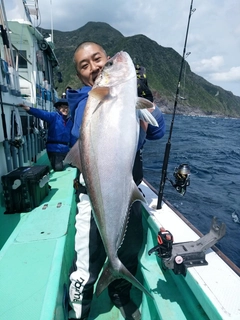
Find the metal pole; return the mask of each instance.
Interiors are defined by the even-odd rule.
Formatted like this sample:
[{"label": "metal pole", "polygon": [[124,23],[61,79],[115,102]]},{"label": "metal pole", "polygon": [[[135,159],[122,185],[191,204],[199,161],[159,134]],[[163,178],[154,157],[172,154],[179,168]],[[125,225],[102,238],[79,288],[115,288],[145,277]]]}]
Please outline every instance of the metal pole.
[{"label": "metal pole", "polygon": [[171,139],[173,128],[174,121],[176,110],[178,99],[179,92],[182,73],[185,57],[186,48],[188,35],[189,27],[192,13],[196,10],[192,10],[192,8],[193,0],[191,0],[191,3],[189,13],[187,28],[186,33],[184,46],[179,75],[178,83],[175,98],[173,114],[169,133],[168,141],[166,144],[164,157],[162,169],[162,173],[159,190],[158,197],[157,209],[161,209],[162,207],[162,202],[163,192],[165,184],[167,174],[167,170],[169,159],[170,152],[171,148]]}]

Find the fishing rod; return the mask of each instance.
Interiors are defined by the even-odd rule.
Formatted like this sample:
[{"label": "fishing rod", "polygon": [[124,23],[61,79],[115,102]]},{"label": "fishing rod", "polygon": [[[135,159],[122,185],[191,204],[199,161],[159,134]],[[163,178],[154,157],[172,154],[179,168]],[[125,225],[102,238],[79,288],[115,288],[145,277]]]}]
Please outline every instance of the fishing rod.
[{"label": "fishing rod", "polygon": [[[173,128],[176,111],[177,106],[180,87],[181,80],[182,76],[183,67],[185,59],[185,55],[187,43],[189,27],[190,23],[191,16],[192,14],[196,9],[192,9],[193,1],[194,0],[191,0],[187,27],[184,45],[182,58],[181,63],[177,88],[175,98],[173,114],[171,123],[170,128],[168,140],[166,144],[164,157],[162,169],[162,173],[159,190],[158,197],[157,209],[161,209],[162,207],[162,200],[164,188],[167,177],[167,169],[168,165],[171,146],[171,139]],[[184,164],[179,166],[175,172],[175,177],[179,177],[180,178],[179,183],[175,184],[175,185],[172,183],[176,188],[177,191],[183,191],[180,193],[185,194],[184,189],[185,187],[185,191],[187,183],[182,190],[181,186],[181,183],[184,182],[184,177],[190,173],[189,169],[187,165]]]}]

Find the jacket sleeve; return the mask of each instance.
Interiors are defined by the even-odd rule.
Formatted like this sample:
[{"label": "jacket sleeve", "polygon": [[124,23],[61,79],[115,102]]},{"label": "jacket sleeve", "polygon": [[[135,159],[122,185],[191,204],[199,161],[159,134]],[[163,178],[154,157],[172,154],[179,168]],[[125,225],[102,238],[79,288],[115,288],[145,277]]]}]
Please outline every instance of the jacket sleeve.
[{"label": "jacket sleeve", "polygon": [[158,123],[158,127],[154,126],[149,124],[147,130],[146,135],[146,139],[150,140],[154,140],[161,139],[164,135],[166,131],[166,129],[164,117],[161,111],[157,105],[152,113],[151,113]]},{"label": "jacket sleeve", "polygon": [[34,108],[31,107],[30,110],[27,111],[27,113],[36,117],[37,118],[39,118],[49,123],[50,122],[54,119],[55,115],[55,112],[49,112],[45,110]]},{"label": "jacket sleeve", "polygon": [[82,122],[84,112],[87,101],[87,97],[84,98],[84,99],[79,102],[78,106],[75,111],[74,121],[72,131],[72,135],[77,139],[79,138],[80,130]]}]

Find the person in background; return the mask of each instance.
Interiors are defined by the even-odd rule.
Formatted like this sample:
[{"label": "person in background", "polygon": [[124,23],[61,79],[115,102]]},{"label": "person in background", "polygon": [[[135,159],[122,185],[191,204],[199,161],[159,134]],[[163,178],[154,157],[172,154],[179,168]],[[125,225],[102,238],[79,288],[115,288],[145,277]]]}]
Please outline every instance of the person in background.
[{"label": "person in background", "polygon": [[73,122],[69,112],[68,100],[64,99],[59,99],[54,105],[57,111],[53,112],[49,112],[45,110],[30,107],[24,104],[18,105],[28,112],[27,113],[48,123],[48,132],[46,144],[46,148],[49,160],[54,171],[62,171],[64,168],[63,161],[70,149],[76,141],[76,137],[75,139],[71,132],[73,126]]},{"label": "person in background", "polygon": [[61,98],[66,99],[66,94],[69,89],[73,89],[69,86],[68,85],[65,89],[65,91],[62,95]]},{"label": "person in background", "polygon": [[163,115],[161,111],[158,107],[154,102],[153,95],[150,89],[149,90],[146,74],[146,68],[137,64],[135,66],[137,77],[137,90],[138,96],[147,99],[153,103],[153,109],[149,110],[158,122],[158,127],[152,125],[147,123],[140,120],[140,129],[139,136],[138,147],[133,168],[133,178],[137,186],[142,182],[143,178],[143,172],[142,159],[143,147],[147,140],[157,140],[161,139],[164,135],[166,131],[165,120]]},{"label": "person in background", "polygon": [[[70,280],[69,296],[71,309],[69,312],[69,319],[87,319],[90,311],[90,307],[93,295],[93,288],[105,261],[106,255],[102,241],[91,211],[89,196],[84,192],[79,195],[78,212],[76,216],[76,223],[75,250],[77,255],[76,264],[76,270],[71,273]],[[68,90],[67,97],[74,122],[72,133],[78,139],[89,91],[91,90],[95,80],[109,58],[103,48],[98,44],[94,42],[84,42],[76,48],[74,55],[74,63],[78,77],[84,86],[78,90]],[[142,220],[140,202],[137,202],[132,205],[129,220],[128,227],[124,241],[118,252],[119,257],[122,262],[131,273],[135,276],[138,265],[138,254],[142,246],[143,236]],[[124,279],[119,279],[112,282],[108,287],[108,293],[112,302],[120,311],[123,317],[128,320],[141,320],[141,314],[138,308],[130,297],[130,292],[132,285]],[[84,186],[84,180],[80,173],[80,183]],[[144,138],[139,145],[141,148],[144,143]],[[143,127],[148,129],[144,122]]]}]

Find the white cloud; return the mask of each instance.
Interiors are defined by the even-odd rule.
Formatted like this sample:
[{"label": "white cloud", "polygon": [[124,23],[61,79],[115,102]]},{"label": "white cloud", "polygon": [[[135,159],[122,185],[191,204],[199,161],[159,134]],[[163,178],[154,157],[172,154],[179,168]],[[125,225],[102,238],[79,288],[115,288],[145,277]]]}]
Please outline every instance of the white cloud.
[{"label": "white cloud", "polygon": [[212,81],[216,81],[221,82],[221,81],[228,82],[235,82],[239,81],[239,87],[240,85],[240,66],[238,67],[232,67],[229,71],[225,72],[221,72],[215,73],[210,74],[210,79],[212,79]]},{"label": "white cloud", "polygon": [[191,64],[192,68],[192,71],[196,73],[209,73],[217,71],[219,71],[222,66],[224,66],[224,58],[221,56],[214,56],[209,59],[203,59],[199,61],[194,62]]}]

